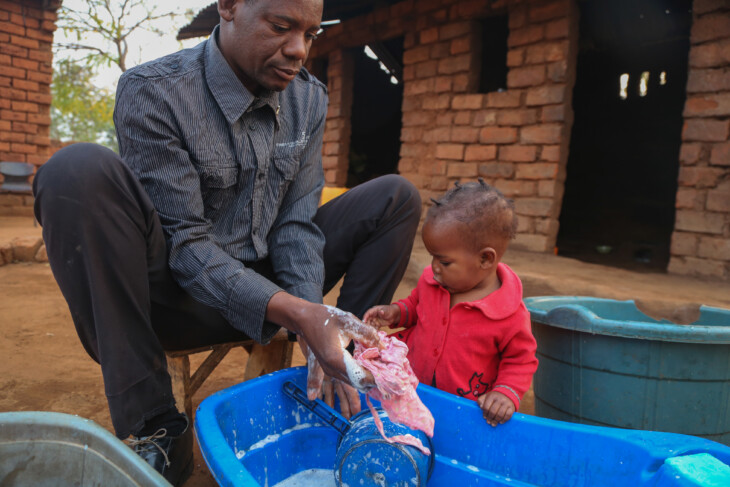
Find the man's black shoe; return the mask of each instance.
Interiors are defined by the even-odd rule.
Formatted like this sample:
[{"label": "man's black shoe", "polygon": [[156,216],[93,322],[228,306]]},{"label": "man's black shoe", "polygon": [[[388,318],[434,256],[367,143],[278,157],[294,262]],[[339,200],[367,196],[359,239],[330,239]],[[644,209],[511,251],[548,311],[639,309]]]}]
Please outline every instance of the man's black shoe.
[{"label": "man's black shoe", "polygon": [[191,475],[193,468],[193,444],[192,429],[186,416],[188,423],[183,433],[177,436],[169,436],[166,429],[162,428],[152,435],[143,437],[135,437],[129,444],[137,454],[141,457],[157,471],[161,473],[166,480],[176,487],[182,485]]}]

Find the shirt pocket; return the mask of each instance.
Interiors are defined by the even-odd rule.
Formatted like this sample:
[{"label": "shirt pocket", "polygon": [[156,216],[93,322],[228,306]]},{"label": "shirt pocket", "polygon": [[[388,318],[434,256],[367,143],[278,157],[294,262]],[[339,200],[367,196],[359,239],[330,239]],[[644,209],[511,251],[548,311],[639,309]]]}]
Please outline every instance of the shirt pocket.
[{"label": "shirt pocket", "polygon": [[199,175],[202,198],[203,200],[206,218],[209,218],[226,206],[230,204],[235,198],[236,189],[239,178],[239,169],[232,158],[217,163],[201,164],[196,167]]},{"label": "shirt pocket", "polygon": [[278,206],[280,206],[288,190],[291,183],[294,179],[299,168],[299,160],[291,155],[275,155],[273,159],[273,163],[276,171],[273,183],[275,188],[277,188],[278,200]]}]

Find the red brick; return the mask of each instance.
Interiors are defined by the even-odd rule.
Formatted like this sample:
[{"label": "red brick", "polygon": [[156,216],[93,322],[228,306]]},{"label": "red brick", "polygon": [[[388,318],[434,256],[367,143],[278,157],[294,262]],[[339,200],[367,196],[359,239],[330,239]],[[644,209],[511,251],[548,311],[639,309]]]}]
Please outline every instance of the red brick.
[{"label": "red brick", "polygon": [[11,107],[11,100],[2,98],[0,96],[0,109],[10,109]]},{"label": "red brick", "polygon": [[465,127],[460,126],[458,127],[454,127],[451,132],[451,142],[472,143],[476,143],[479,138],[479,128]]},{"label": "red brick", "polygon": [[511,247],[517,249],[525,250],[533,252],[545,252],[552,249],[555,242],[554,238],[546,235],[529,234],[523,233],[518,233]]},{"label": "red brick", "polygon": [[536,159],[537,151],[536,146],[522,145],[509,145],[500,147],[499,152],[499,160],[518,162],[531,162]]},{"label": "red brick", "polygon": [[560,19],[554,20],[546,24],[545,29],[545,39],[554,39],[565,38],[569,37],[570,29],[570,24],[568,18],[564,18]]},{"label": "red brick", "polygon": [[471,55],[467,54],[467,55],[456,56],[445,58],[440,60],[438,66],[438,74],[453,74],[458,72],[469,71],[471,64]]},{"label": "red brick", "polygon": [[484,144],[507,143],[513,143],[517,141],[517,129],[513,127],[486,127],[480,130],[480,142]]},{"label": "red brick", "polygon": [[545,106],[542,110],[542,114],[540,120],[543,122],[561,122],[565,120],[565,114],[566,106],[562,104],[555,105]]},{"label": "red brick", "polygon": [[451,99],[452,97],[448,94],[443,94],[437,95],[425,95],[422,101],[422,108],[425,110],[439,110],[448,109],[451,104]]},{"label": "red brick", "polygon": [[508,19],[508,26],[510,30],[514,30],[524,26],[527,20],[527,10],[523,3],[523,6],[516,6],[510,9]]},{"label": "red brick", "polygon": [[440,76],[435,78],[435,82],[433,90],[438,93],[446,92],[451,91],[452,87],[452,77],[448,76]]},{"label": "red brick", "polygon": [[429,60],[430,54],[431,46],[420,46],[413,49],[406,50],[403,55],[403,61],[404,65],[412,64]]},{"label": "red brick", "polygon": [[[465,151],[464,160],[467,161],[484,161],[495,160],[497,151],[495,145],[479,145],[473,144],[467,146]],[[480,170],[480,176],[481,174],[481,168]]]},{"label": "red brick", "polygon": [[697,68],[710,68],[726,66],[730,63],[730,39],[724,39],[726,40],[716,41],[705,44],[694,46],[690,49],[689,60],[690,67]]},{"label": "red brick", "polygon": [[10,88],[0,88],[0,98],[2,98],[17,101],[23,101],[27,100],[27,92],[23,90],[16,89]]},{"label": "red brick", "polygon": [[38,114],[28,113],[27,121],[30,123],[36,123],[40,125],[51,125],[51,120],[50,115]]},{"label": "red brick", "polygon": [[443,176],[433,176],[429,184],[429,188],[435,191],[446,191],[450,185],[450,181],[447,177]]},{"label": "red brick", "polygon": [[691,69],[688,74],[687,93],[707,92],[730,91],[730,70],[726,69]]},{"label": "red brick", "polygon": [[464,144],[438,144],[436,147],[436,157],[442,159],[463,160],[465,148]]},{"label": "red brick", "polygon": [[557,177],[558,169],[558,163],[541,163],[522,163],[517,165],[517,169],[515,177],[518,179],[554,179]]},{"label": "red brick", "polygon": [[564,60],[567,58],[568,48],[568,41],[563,41],[561,42],[556,42],[542,43],[529,46],[526,51],[525,64],[534,64],[558,61]]},{"label": "red brick", "polygon": [[27,15],[23,15],[15,13],[11,13],[9,20],[13,23],[17,25],[24,26],[30,29],[40,29],[40,21]]},{"label": "red brick", "polygon": [[450,44],[450,54],[455,55],[470,52],[472,49],[472,40],[468,37],[458,37],[460,38],[453,39]]},{"label": "red brick", "polygon": [[507,82],[508,88],[516,88],[541,85],[545,80],[545,65],[532,65],[534,66],[529,66],[511,69],[508,73]]},{"label": "red brick", "polygon": [[26,75],[26,71],[25,69],[6,66],[2,69],[4,75],[8,76],[15,79],[25,79]]},{"label": "red brick", "polygon": [[[528,181],[505,179],[498,179],[494,181],[493,185],[498,189],[506,196],[510,198],[535,196],[536,192],[536,185],[535,181]],[[520,221],[525,220],[529,223],[532,219],[523,213],[518,220]],[[531,225],[525,225],[525,227],[531,228]]]},{"label": "red brick", "polygon": [[535,43],[543,39],[544,35],[544,29],[543,25],[533,25],[527,27],[511,30],[508,39],[508,46],[512,47]]},{"label": "red brick", "polygon": [[415,65],[415,78],[421,79],[426,78],[431,78],[436,75],[437,72],[438,62],[434,60],[422,62]]},{"label": "red brick", "polygon": [[730,261],[730,240],[723,238],[701,237],[700,240],[697,255],[700,257],[724,261]]},{"label": "red brick", "polygon": [[691,30],[691,40],[692,44],[697,44],[716,39],[728,37],[730,30],[730,15],[726,12],[720,12],[707,15],[700,16],[694,18]]},{"label": "red brick", "polygon": [[451,140],[451,126],[446,126],[444,127],[439,127],[431,129],[425,131],[424,134],[423,142],[429,143],[434,142],[447,142]]},{"label": "red brick", "polygon": [[30,71],[35,71],[39,69],[39,62],[23,58],[13,57],[12,61],[12,65],[16,67],[24,69]]},{"label": "red brick", "polygon": [[704,203],[702,195],[705,193],[699,191],[693,187],[680,187],[677,191],[675,202],[675,208],[702,210],[704,207]]},{"label": "red brick", "polygon": [[680,149],[679,160],[686,164],[692,164],[696,163],[699,159],[702,149],[702,145],[695,143],[683,143]]},{"label": "red brick", "polygon": [[430,59],[442,59],[451,56],[450,51],[450,47],[449,43],[445,42],[442,42],[435,44],[431,47],[430,52]]},{"label": "red brick", "polygon": [[542,125],[537,125],[522,127],[520,131],[520,141],[524,144],[557,144],[561,142],[562,124],[540,124]]},{"label": "red brick", "polygon": [[480,94],[467,94],[463,95],[458,95],[454,96],[452,102],[451,107],[456,110],[463,109],[478,109],[483,107],[484,101],[484,95]]},{"label": "red brick", "polygon": [[671,258],[669,263],[668,272],[674,274],[689,275],[705,277],[710,277],[716,279],[727,279],[727,273],[723,265],[718,265],[718,262],[713,260],[696,258],[688,256],[683,258],[678,256]]},{"label": "red brick", "polygon": [[32,49],[40,49],[40,44],[38,40],[23,36],[19,35],[15,35],[11,34],[11,44],[18,46],[27,48]]},{"label": "red brick", "polygon": [[730,192],[726,191],[710,190],[707,195],[706,209],[711,211],[715,211],[727,213],[730,213]]},{"label": "red brick", "polygon": [[528,89],[526,96],[526,105],[529,106],[550,105],[563,103],[565,96],[565,85],[549,85],[547,86],[542,86],[535,88]]},{"label": "red brick", "polygon": [[453,23],[442,26],[439,29],[439,39],[443,41],[452,39],[456,37],[462,36],[470,33],[471,29],[471,23],[467,21],[462,22]]},{"label": "red brick", "polygon": [[546,217],[551,216],[554,204],[552,199],[536,198],[520,198],[515,201],[516,212],[520,215],[524,215]]},{"label": "red brick", "polygon": [[723,231],[724,223],[725,218],[723,214],[688,210],[678,209],[676,213],[675,224],[675,231],[682,231],[703,233],[716,234],[722,235]]},{"label": "red brick", "polygon": [[420,44],[428,44],[434,42],[438,40],[438,27],[433,27],[428,29],[422,30],[419,34]]},{"label": "red brick", "polygon": [[510,90],[502,92],[492,92],[487,94],[486,107],[491,108],[512,108],[519,107],[521,103],[521,92],[516,90]]},{"label": "red brick", "polygon": [[694,234],[681,232],[674,232],[671,241],[671,254],[674,255],[693,256],[697,254],[698,237]]},{"label": "red brick", "polygon": [[679,186],[689,186],[697,188],[711,188],[716,186],[720,179],[726,172],[725,170],[717,168],[693,166],[687,167],[680,167],[678,179]]},{"label": "red brick", "polygon": [[444,112],[437,115],[436,120],[436,126],[449,126],[453,124],[454,120],[454,113],[450,111]]},{"label": "red brick", "polygon": [[434,83],[433,78],[426,78],[428,79],[415,80],[406,84],[404,87],[404,95],[407,96],[422,94],[430,92],[433,90],[433,85]]},{"label": "red brick", "polygon": [[727,140],[730,133],[730,120],[721,120],[689,119],[684,122],[682,137],[684,141],[708,141],[723,142]]},{"label": "red brick", "polygon": [[51,50],[28,50],[28,59],[46,63],[52,63],[53,58],[53,54]]},{"label": "red brick", "polygon": [[19,143],[11,143],[11,151],[24,154],[35,154],[37,151],[37,146],[35,145]]},{"label": "red brick", "polygon": [[[52,75],[47,73],[33,72],[28,72],[27,74],[28,80],[33,82],[42,83],[48,85],[50,85],[52,81]],[[30,91],[38,91],[37,89]]]},{"label": "red brick", "polygon": [[520,126],[533,124],[537,122],[537,110],[533,109],[507,109],[497,111],[497,124],[504,126]]},{"label": "red brick", "polygon": [[494,125],[496,122],[497,110],[479,110],[474,113],[473,126],[480,127],[488,125]]},{"label": "red brick", "polygon": [[559,162],[561,156],[560,145],[553,145],[549,146],[543,146],[540,156],[540,160],[551,162]]},{"label": "red brick", "polygon": [[716,144],[712,149],[710,160],[711,165],[727,166],[730,165],[730,142],[720,144]]},{"label": "red brick", "polygon": [[57,28],[56,24],[52,21],[44,20],[41,24],[41,29],[45,31],[51,32],[55,32]]},{"label": "red brick", "polygon": [[556,180],[538,180],[538,190],[537,195],[544,197],[554,197],[556,194]]},{"label": "red brick", "polygon": [[547,65],[547,78],[551,81],[557,83],[561,83],[565,82],[567,78],[567,74],[568,64],[567,60],[563,60],[559,61],[553,62]]},{"label": "red brick", "polygon": [[477,163],[463,162],[459,162],[457,163],[449,163],[447,170],[447,176],[451,177],[464,178],[477,178]]},{"label": "red brick", "polygon": [[509,49],[507,56],[507,67],[518,67],[523,65],[525,61],[525,49]]},{"label": "red brick", "polygon": [[453,111],[454,115],[453,123],[456,125],[471,125],[472,123],[473,111],[469,110],[462,110],[460,111]]},{"label": "red brick", "polygon": [[15,121],[23,121],[23,122],[27,120],[27,114],[23,112],[17,112],[10,110],[0,110],[0,119],[4,120]]},{"label": "red brick", "polygon": [[0,139],[4,142],[18,142],[22,143],[26,141],[26,136],[24,133],[14,132],[5,132],[0,134]]},{"label": "red brick", "polygon": [[11,43],[0,43],[0,50],[3,54],[20,57],[28,57],[28,49],[20,46],[15,45]]},{"label": "red brick", "polygon": [[22,25],[18,25],[13,23],[4,21],[0,21],[0,32],[4,32],[13,35],[24,36],[26,29]]},{"label": "red brick", "polygon": [[689,117],[703,116],[702,117],[730,115],[730,93],[725,93],[721,94],[707,94],[688,98],[685,103],[684,116]]},{"label": "red brick", "polygon": [[10,55],[2,54],[0,52],[0,65],[3,65],[8,66],[12,64],[12,59]]}]

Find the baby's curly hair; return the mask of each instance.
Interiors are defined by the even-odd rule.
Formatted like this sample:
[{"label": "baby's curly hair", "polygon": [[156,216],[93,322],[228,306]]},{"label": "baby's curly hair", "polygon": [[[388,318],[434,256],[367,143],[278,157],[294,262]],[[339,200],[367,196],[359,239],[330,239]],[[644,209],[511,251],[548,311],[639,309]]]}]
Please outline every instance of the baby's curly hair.
[{"label": "baby's curly hair", "polygon": [[432,199],[434,204],[428,209],[424,224],[445,218],[451,219],[465,224],[470,232],[470,238],[474,243],[476,250],[487,245],[497,246],[496,239],[504,243],[505,250],[509,241],[515,237],[518,222],[513,201],[505,197],[501,191],[485,182],[482,178],[478,178],[478,182],[470,182],[462,184],[458,182],[439,199]]}]

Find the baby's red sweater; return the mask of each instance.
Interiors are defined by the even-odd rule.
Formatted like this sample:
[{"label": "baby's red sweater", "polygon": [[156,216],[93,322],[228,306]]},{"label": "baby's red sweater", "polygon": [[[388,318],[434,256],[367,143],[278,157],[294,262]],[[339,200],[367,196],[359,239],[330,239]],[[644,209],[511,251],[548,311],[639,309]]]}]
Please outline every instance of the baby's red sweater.
[{"label": "baby's red sweater", "polygon": [[518,277],[506,264],[500,263],[496,272],[501,284],[499,289],[478,301],[459,303],[450,309],[450,294],[434,280],[431,266],[425,269],[410,296],[395,303],[400,307],[401,321],[392,327],[407,327],[397,335],[409,345],[408,359],[420,382],[430,385],[434,383],[439,389],[474,400],[490,390],[497,390],[510,398],[518,409],[521,398],[529,387],[538,362],[535,356],[536,342],[531,332],[529,313],[522,301],[522,284]]}]

